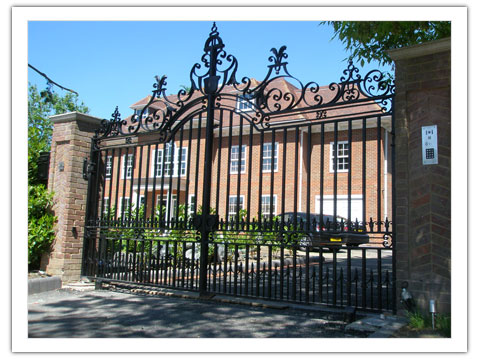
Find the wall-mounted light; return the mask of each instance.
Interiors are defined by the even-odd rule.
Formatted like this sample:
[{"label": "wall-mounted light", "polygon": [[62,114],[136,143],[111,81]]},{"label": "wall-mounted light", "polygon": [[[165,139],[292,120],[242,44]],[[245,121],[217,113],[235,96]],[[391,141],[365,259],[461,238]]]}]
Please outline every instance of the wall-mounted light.
[{"label": "wall-mounted light", "polygon": [[64,171],[64,162],[62,161],[63,162],[59,162],[59,171],[62,172]]},{"label": "wall-mounted light", "polygon": [[401,295],[401,302],[404,306],[407,311],[411,313],[413,313],[415,309],[415,303],[413,297],[409,291],[407,290],[408,286],[408,282],[404,281],[401,286],[402,290]]}]

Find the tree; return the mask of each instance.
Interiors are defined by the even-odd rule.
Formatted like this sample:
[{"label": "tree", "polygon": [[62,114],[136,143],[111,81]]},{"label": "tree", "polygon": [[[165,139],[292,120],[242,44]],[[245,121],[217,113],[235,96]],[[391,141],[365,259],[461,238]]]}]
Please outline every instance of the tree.
[{"label": "tree", "polygon": [[190,93],[191,90],[191,86],[181,85],[180,84],[180,88],[185,91],[186,94]]},{"label": "tree", "polygon": [[351,52],[350,59],[355,59],[359,61],[362,66],[367,62],[378,61],[381,65],[392,64],[392,60],[388,55],[386,51],[394,48],[398,48],[422,43],[447,37],[449,37],[451,32],[451,23],[439,21],[352,21],[325,21],[320,24],[327,24],[333,26],[334,32],[333,39],[337,37],[345,46],[345,50]]},{"label": "tree", "polygon": [[47,151],[50,149],[53,126],[49,116],[63,113],[76,111],[84,113],[88,113],[90,109],[82,102],[78,104],[78,95],[71,93],[62,96],[54,92],[47,90],[39,92],[35,85],[29,85],[28,112],[28,166],[29,184],[32,185],[38,184],[37,169],[37,163],[40,152]]},{"label": "tree", "polygon": [[52,212],[53,196],[39,180],[37,172],[37,164],[40,152],[50,150],[53,125],[48,116],[62,113],[76,111],[86,113],[90,110],[82,103],[78,104],[78,95],[69,93],[63,97],[49,90],[39,92],[36,86],[30,84],[28,97],[28,146],[28,261],[30,270],[39,268],[42,254],[49,250],[55,236],[53,228],[56,218]]}]

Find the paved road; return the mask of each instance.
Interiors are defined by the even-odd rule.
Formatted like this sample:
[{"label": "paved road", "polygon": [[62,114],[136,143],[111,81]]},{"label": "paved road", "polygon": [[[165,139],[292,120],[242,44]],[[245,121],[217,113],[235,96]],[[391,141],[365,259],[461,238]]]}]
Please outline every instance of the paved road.
[{"label": "paved road", "polygon": [[344,334],[344,326],[339,316],[291,309],[273,309],[203,300],[161,296],[150,296],[102,290],[88,291],[83,292],[63,289],[29,296],[28,303],[29,317],[29,337],[66,338],[134,337],[149,338],[261,338],[277,337],[284,338],[351,337]]}]

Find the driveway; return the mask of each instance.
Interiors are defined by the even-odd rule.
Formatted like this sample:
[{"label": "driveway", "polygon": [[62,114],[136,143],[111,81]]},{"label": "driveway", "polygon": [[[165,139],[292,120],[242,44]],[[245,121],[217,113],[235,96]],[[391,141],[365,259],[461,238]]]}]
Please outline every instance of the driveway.
[{"label": "driveway", "polygon": [[[182,298],[171,296],[152,296],[102,290],[78,291],[60,289],[53,291],[31,295],[28,299],[28,333],[30,338],[103,338],[107,337],[166,338],[311,338],[352,337],[352,334],[345,334],[343,319],[340,315],[334,315],[315,311],[292,309],[276,309],[226,303],[210,300],[200,300],[196,298]],[[368,334],[355,334],[357,338]]]}]

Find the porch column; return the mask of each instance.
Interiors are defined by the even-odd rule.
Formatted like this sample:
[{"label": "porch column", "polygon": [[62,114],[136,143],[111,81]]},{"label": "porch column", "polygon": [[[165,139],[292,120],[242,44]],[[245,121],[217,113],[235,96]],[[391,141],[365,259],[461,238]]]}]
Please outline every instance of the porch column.
[{"label": "porch column", "polygon": [[83,159],[89,157],[91,140],[95,130],[99,127],[101,119],[77,112],[73,112],[49,117],[54,125],[51,148],[48,189],[54,192],[54,203],[53,210],[58,219],[55,229],[56,236],[50,253],[47,259],[43,259],[43,266],[48,274],[61,276],[63,283],[79,280],[81,273],[85,209],[87,198],[87,181],[83,177]]}]

